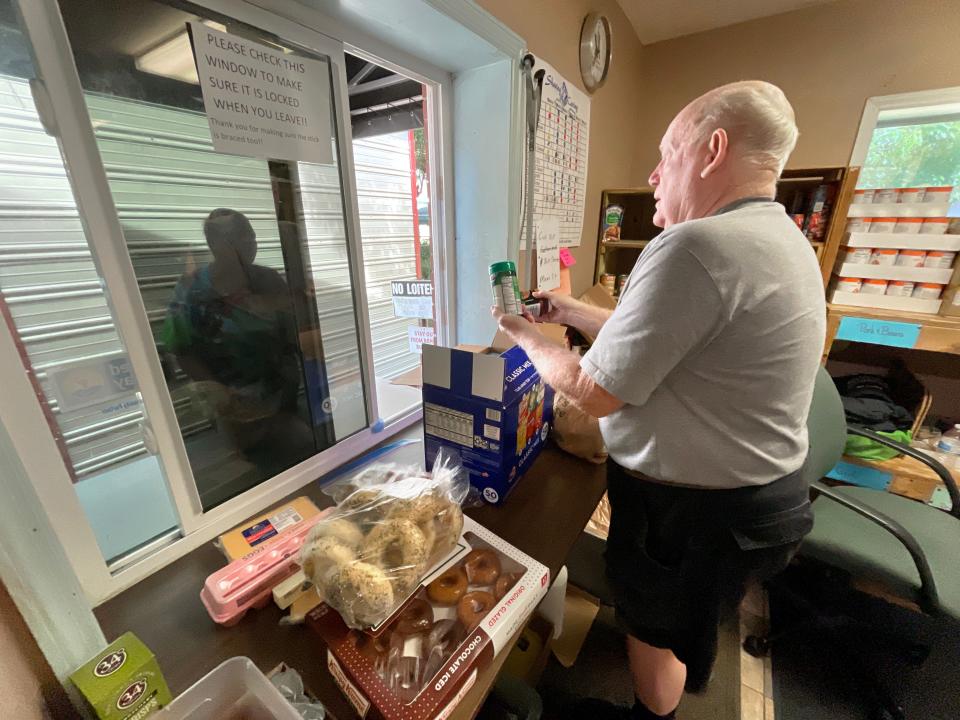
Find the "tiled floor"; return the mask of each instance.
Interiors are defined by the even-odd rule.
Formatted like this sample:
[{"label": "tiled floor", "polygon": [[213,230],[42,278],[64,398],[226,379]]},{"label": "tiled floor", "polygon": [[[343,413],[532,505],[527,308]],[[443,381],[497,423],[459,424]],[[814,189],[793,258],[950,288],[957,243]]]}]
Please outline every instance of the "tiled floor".
[{"label": "tiled floor", "polygon": [[[775,720],[773,693],[772,666],[770,657],[755,658],[740,647],[740,676],[741,720]],[[748,635],[765,633],[769,623],[769,616],[767,600],[763,589],[757,584],[749,589],[741,606],[740,623],[740,633],[741,643]]]}]

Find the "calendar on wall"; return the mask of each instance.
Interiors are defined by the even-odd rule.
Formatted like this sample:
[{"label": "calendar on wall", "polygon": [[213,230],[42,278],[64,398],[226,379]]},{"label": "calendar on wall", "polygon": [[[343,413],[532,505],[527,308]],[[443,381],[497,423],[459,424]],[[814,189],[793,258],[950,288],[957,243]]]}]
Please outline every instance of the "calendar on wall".
[{"label": "calendar on wall", "polygon": [[[560,224],[560,247],[575,247],[580,245],[585,203],[589,143],[590,101],[588,96],[562,77],[551,65],[537,57],[534,70],[545,69],[536,139],[536,180],[533,194],[535,227],[539,227],[546,217],[555,217]],[[522,246],[526,246],[525,230],[521,229]]]}]

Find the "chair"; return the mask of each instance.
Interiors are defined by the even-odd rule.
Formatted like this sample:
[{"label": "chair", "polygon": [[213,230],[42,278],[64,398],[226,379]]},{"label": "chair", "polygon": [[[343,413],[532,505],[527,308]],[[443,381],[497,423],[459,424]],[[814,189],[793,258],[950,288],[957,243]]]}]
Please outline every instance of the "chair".
[{"label": "chair", "polygon": [[[815,525],[801,547],[798,555],[841,570],[853,577],[867,579],[887,597],[913,604],[925,614],[948,621],[960,622],[960,573],[957,568],[956,555],[960,548],[960,492],[950,472],[935,460],[920,452],[863,428],[846,424],[841,400],[829,374],[822,367],[818,373],[808,423],[810,446],[806,468],[815,497],[813,504]],[[924,464],[939,476],[950,496],[951,510],[945,511],[896,495],[860,487],[829,487],[821,480],[840,458],[847,433],[863,436],[896,450]],[[879,702],[877,718],[904,718],[903,710],[876,686]],[[745,640],[744,647],[751,654],[762,655],[789,630],[764,639],[753,635]]]}]

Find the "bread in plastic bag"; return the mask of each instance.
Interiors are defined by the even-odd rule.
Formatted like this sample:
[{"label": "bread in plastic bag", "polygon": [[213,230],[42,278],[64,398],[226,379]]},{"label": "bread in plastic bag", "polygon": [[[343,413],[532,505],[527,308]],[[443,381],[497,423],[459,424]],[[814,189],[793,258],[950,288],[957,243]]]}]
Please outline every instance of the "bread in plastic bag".
[{"label": "bread in plastic bag", "polygon": [[333,512],[314,526],[301,551],[301,564],[306,575],[315,585],[330,607],[338,611],[349,627],[359,629],[375,626],[389,617],[416,588],[429,570],[447,557],[456,547],[463,527],[462,502],[469,490],[469,482],[459,468],[441,453],[431,474],[421,468],[387,464],[373,465],[350,478],[337,482],[325,490],[338,505]]}]

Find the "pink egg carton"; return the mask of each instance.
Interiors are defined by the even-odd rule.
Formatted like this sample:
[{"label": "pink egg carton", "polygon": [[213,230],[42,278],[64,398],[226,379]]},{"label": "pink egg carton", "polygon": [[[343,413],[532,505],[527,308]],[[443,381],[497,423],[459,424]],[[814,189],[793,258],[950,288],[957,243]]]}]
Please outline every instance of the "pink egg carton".
[{"label": "pink egg carton", "polygon": [[211,618],[218,624],[229,627],[239,622],[249,609],[265,607],[270,602],[273,587],[298,571],[300,550],[313,526],[327,516],[329,510],[302,522],[282,533],[268,544],[244,557],[232,562],[208,577],[199,595]]}]

